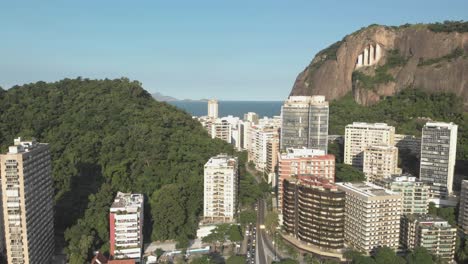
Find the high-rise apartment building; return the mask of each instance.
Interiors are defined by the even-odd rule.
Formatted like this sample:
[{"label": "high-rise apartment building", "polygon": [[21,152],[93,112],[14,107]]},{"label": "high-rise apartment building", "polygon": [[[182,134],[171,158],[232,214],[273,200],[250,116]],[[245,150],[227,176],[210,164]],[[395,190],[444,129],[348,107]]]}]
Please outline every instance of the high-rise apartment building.
[{"label": "high-rise apartment building", "polygon": [[361,183],[336,183],[338,188],[346,193],[345,202],[345,242],[360,251],[368,253],[374,252],[377,248],[385,246],[393,249],[397,249],[399,244],[400,219],[402,212],[402,206],[403,200],[402,195],[368,182]]},{"label": "high-rise apartment building", "polygon": [[346,126],[345,131],[344,163],[350,165],[357,167],[362,169],[364,158],[364,150],[369,146],[381,144],[394,145],[394,140],[395,128],[384,123],[365,123],[355,122]]},{"label": "high-rise apartment building", "polygon": [[259,118],[258,114],[257,114],[253,112],[249,112],[245,114],[244,115],[244,121],[251,122],[253,124],[258,124],[259,120]]},{"label": "high-rise apartment building", "polygon": [[110,229],[110,254],[112,258],[117,260],[122,259],[134,259],[137,263],[141,263],[142,261],[143,238],[144,208],[144,198],[142,194],[135,194],[118,192],[110,209],[109,219]]},{"label": "high-rise apartment building", "polygon": [[327,154],[322,150],[312,149],[296,149],[290,148],[283,152],[278,154],[278,173],[279,177],[278,186],[278,208],[281,212],[283,189],[283,181],[294,175],[299,176],[313,176],[322,178],[330,182],[335,182],[335,155]]},{"label": "high-rise apartment building", "polygon": [[213,118],[218,118],[218,101],[214,99],[210,99],[212,100],[208,100],[208,117]]},{"label": "high-rise apartment building", "polygon": [[422,130],[420,166],[420,179],[425,182],[431,184],[431,196],[437,205],[438,200],[445,199],[452,194],[452,190],[454,173],[456,158],[457,132],[458,126],[452,123],[432,122],[427,122]]},{"label": "high-rise apartment building", "polygon": [[212,138],[218,138],[229,143],[233,142],[232,141],[232,125],[228,120],[221,118],[217,118],[212,121],[208,131]]},{"label": "high-rise apartment building", "polygon": [[211,158],[204,166],[204,215],[205,221],[214,223],[219,222],[229,222],[233,220],[235,216],[238,196],[238,161],[237,157],[229,156],[225,154],[221,154]]},{"label": "high-rise apartment building", "polygon": [[405,174],[403,175],[393,175],[389,178],[381,179],[374,183],[378,185],[395,192],[403,194],[403,214],[428,214],[429,196],[429,185],[425,184],[415,177],[409,174]]},{"label": "high-rise apartment building", "polygon": [[401,169],[398,168],[398,148],[394,146],[385,144],[379,144],[377,145],[372,145],[365,148],[364,152],[363,167],[363,171],[368,181],[375,183],[379,179],[387,178],[394,174],[401,174]]},{"label": "high-rise apartment building", "polygon": [[250,143],[248,151],[248,157],[249,161],[254,161],[257,171],[264,171],[267,167],[268,159],[267,161],[268,150],[267,143],[276,138],[278,138],[279,132],[277,127],[268,127],[257,125],[255,125],[250,128]]},{"label": "high-rise apartment building", "polygon": [[427,249],[430,254],[437,256],[449,262],[453,260],[455,254],[456,236],[456,228],[451,226],[449,223],[441,218],[430,215],[406,215],[402,217],[401,226],[401,244],[410,250],[413,250],[417,247],[423,247]]},{"label": "high-rise apartment building", "polygon": [[282,211],[283,217],[283,225],[286,232],[304,242],[324,250],[338,250],[344,248],[344,230],[345,208],[345,193],[337,189],[336,185],[322,178],[316,177],[292,177],[284,181],[284,198]]},{"label": "high-rise apartment building", "polygon": [[266,160],[267,158],[265,172],[268,173],[275,173],[276,171],[277,166],[278,162],[279,142],[279,133],[272,138],[267,141],[267,145],[266,147],[267,149],[266,153],[267,155]]},{"label": "high-rise apartment building", "polygon": [[460,196],[459,207],[458,224],[462,229],[465,234],[468,234],[468,180],[462,180],[461,187]]},{"label": "high-rise apartment building", "polygon": [[51,263],[54,252],[54,213],[53,209],[54,199],[51,170],[51,159],[48,144],[35,142],[36,140],[26,141],[19,138],[14,140],[14,146],[10,146],[7,153],[0,155],[3,220],[8,264]]},{"label": "high-rise apartment building", "polygon": [[328,134],[329,105],[324,96],[290,96],[283,104],[281,112],[282,119],[281,134],[281,149],[294,148],[301,148],[305,147],[309,148],[320,149],[327,153],[328,147],[328,142],[327,138]]}]

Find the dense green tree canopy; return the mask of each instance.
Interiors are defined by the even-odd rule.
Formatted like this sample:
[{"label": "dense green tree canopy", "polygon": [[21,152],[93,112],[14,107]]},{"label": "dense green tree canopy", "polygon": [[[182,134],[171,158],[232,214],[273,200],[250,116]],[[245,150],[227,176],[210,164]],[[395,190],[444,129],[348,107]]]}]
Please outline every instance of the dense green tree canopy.
[{"label": "dense green tree canopy", "polygon": [[233,153],[233,147],[220,140],[212,140],[198,122],[186,113],[165,103],[157,102],[142,88],[140,83],[123,78],[112,80],[93,80],[78,78],[51,83],[39,82],[15,87],[0,93],[0,141],[3,151],[18,136],[37,138],[41,142],[49,143],[52,157],[56,207],[56,228],[59,233],[66,229],[65,235],[70,263],[84,263],[95,249],[107,250],[109,237],[108,217],[109,207],[117,191],[143,193],[145,197],[145,229],[151,232],[145,235],[145,240],[167,238],[185,240],[194,236],[197,220],[202,210],[203,166],[210,157],[222,152]]}]

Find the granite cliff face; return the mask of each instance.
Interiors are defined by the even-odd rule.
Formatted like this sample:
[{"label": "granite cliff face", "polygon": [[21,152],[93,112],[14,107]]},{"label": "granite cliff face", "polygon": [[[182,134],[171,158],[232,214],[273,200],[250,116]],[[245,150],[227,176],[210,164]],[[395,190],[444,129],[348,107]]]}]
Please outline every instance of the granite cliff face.
[{"label": "granite cliff face", "polygon": [[390,96],[404,89],[418,88],[430,92],[452,92],[464,99],[465,108],[468,108],[468,22],[458,22],[458,26],[454,29],[441,29],[427,25],[408,25],[397,27],[391,27],[375,25],[362,29],[347,36],[342,40],[319,52],[308,67],[297,77],[290,95],[324,95],[330,100],[339,98],[352,91],[355,99],[359,104],[368,105],[378,102],[382,96]]}]

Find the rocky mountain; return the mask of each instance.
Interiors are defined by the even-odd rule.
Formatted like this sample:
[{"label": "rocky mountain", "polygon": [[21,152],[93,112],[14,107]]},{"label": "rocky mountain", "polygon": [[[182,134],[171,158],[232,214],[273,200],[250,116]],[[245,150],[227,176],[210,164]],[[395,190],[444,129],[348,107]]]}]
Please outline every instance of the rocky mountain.
[{"label": "rocky mountain", "polygon": [[464,98],[464,107],[468,110],[468,22],[453,22],[447,21],[443,23],[407,25],[396,27],[373,25],[357,31],[347,36],[318,53],[307,68],[298,75],[290,95],[324,95],[330,100],[340,98],[351,92],[357,102],[363,105],[375,104],[382,97],[393,95],[404,89],[416,88],[429,92],[450,92]]}]

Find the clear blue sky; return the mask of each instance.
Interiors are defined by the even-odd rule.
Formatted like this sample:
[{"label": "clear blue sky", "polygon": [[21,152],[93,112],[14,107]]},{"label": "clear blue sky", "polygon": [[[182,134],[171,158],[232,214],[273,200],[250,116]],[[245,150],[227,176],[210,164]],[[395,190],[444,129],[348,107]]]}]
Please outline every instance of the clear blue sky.
[{"label": "clear blue sky", "polygon": [[145,89],[151,92],[159,92],[179,98],[215,98],[233,100],[283,100],[289,93],[297,74],[310,62],[316,52],[355,30],[373,23],[393,25],[450,20],[468,20],[468,0],[453,1],[429,0],[356,1],[271,0],[259,1],[245,0],[230,1],[218,0],[208,1],[200,0],[180,1],[176,0],[158,1],[84,1],[12,1],[0,0],[0,85],[5,89],[14,85],[38,81],[55,81],[65,77],[112,78],[124,76],[142,82]]}]

